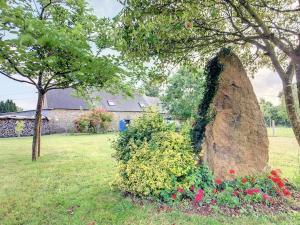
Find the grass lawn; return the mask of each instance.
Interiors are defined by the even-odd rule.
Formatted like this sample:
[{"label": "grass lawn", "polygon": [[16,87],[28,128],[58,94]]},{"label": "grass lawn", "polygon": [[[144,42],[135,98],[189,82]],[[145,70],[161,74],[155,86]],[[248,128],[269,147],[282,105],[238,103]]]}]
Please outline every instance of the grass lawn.
[{"label": "grass lawn", "polygon": [[[30,161],[31,138],[22,138],[0,139],[0,225],[21,224],[34,224],[38,225],[45,224],[53,225],[100,224],[157,224],[161,225],[170,224],[241,224],[249,225],[254,224],[300,224],[300,214],[268,216],[249,215],[238,218],[230,218],[222,216],[208,217],[202,217],[195,215],[187,215],[177,211],[157,213],[155,205],[147,204],[140,206],[135,205],[128,199],[123,198],[120,193],[111,190],[110,183],[113,179],[115,171],[115,162],[111,157],[112,151],[109,139],[113,138],[112,134],[107,135],[86,135],[70,136],[58,135],[44,136],[42,140],[42,156],[35,164]],[[277,168],[281,168],[287,177],[295,179],[295,174],[297,170],[297,157],[298,147],[296,141],[292,136],[285,135],[278,137],[270,137],[270,164]],[[287,135],[290,131],[280,131]]]}]

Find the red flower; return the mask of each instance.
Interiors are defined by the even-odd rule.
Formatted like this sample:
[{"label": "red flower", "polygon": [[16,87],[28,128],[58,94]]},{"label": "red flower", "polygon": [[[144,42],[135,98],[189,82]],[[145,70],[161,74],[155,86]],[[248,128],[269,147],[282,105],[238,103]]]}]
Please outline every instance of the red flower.
[{"label": "red flower", "polygon": [[260,190],[256,188],[251,188],[253,189],[249,189],[245,190],[245,193],[248,195],[252,195],[256,194],[260,192]]},{"label": "red flower", "polygon": [[193,184],[190,188],[190,191],[194,191],[195,187]]},{"label": "red flower", "polygon": [[242,178],[242,180],[241,180],[244,185],[248,180],[247,178],[246,178]]},{"label": "red flower", "polygon": [[171,196],[173,200],[176,200],[177,196],[176,194],[172,194],[172,196]]},{"label": "red flower", "polygon": [[198,203],[202,200],[204,195],[204,191],[201,189],[200,188],[195,196],[194,202],[195,201],[197,203]]},{"label": "red flower", "polygon": [[285,189],[282,190],[282,191],[285,197],[286,196],[290,196],[291,194],[289,190]]},{"label": "red flower", "polygon": [[271,177],[271,180],[275,183],[281,182],[281,179],[278,177]]},{"label": "red flower", "polygon": [[220,179],[215,179],[215,183],[218,185],[221,185],[222,184],[222,180]]},{"label": "red flower", "polygon": [[239,194],[239,192],[238,191],[234,191],[233,194],[234,196],[238,196]]},{"label": "red flower", "polygon": [[262,196],[263,200],[266,200],[264,201],[269,200],[270,196],[269,198],[269,195],[264,193]]},{"label": "red flower", "polygon": [[277,183],[277,185],[281,188],[285,187],[284,186],[284,183],[281,181],[283,180],[279,180]]},{"label": "red flower", "polygon": [[183,188],[179,188],[176,190],[180,193],[184,193],[184,189]]},{"label": "red flower", "polygon": [[237,172],[233,169],[231,169],[227,172],[230,174],[235,174]]},{"label": "red flower", "polygon": [[217,193],[218,191],[219,190],[215,189],[214,188],[213,193]]},{"label": "red flower", "polygon": [[278,177],[279,177],[279,173],[280,173],[282,172],[278,169],[276,170],[272,170],[271,173],[273,176]]}]

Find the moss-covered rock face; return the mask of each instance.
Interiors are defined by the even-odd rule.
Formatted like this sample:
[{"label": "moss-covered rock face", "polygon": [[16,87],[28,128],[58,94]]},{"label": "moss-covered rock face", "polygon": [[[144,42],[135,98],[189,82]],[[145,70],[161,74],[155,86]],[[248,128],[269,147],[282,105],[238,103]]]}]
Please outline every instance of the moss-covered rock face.
[{"label": "moss-covered rock face", "polygon": [[228,48],[223,48],[217,55],[209,61],[205,68],[206,83],[204,96],[198,110],[198,117],[194,126],[192,133],[192,138],[195,151],[197,153],[201,152],[201,147],[205,134],[205,128],[207,124],[211,121],[214,114],[210,109],[210,106],[218,89],[219,83],[219,78],[221,73],[223,69],[223,65],[220,62],[220,58],[225,56],[231,54],[231,50]]},{"label": "moss-covered rock face", "polygon": [[207,92],[199,108],[199,117],[195,125],[194,130],[193,141],[195,149],[199,151],[202,147],[204,154],[204,160],[217,178],[230,179],[231,175],[227,172],[231,169],[236,171],[237,175],[246,175],[255,174],[262,171],[266,167],[268,160],[268,142],[267,133],[259,106],[250,81],[242,64],[238,57],[230,51],[222,50],[215,58],[210,61],[206,69],[207,73]]}]

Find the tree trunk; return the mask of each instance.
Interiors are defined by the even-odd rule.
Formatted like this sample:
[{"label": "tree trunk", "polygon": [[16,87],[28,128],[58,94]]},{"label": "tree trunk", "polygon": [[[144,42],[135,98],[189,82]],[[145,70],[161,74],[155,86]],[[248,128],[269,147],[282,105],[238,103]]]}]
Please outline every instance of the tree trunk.
[{"label": "tree trunk", "polygon": [[297,64],[295,67],[296,80],[297,86],[297,93],[299,106],[300,108],[300,65]]},{"label": "tree trunk", "polygon": [[300,146],[300,122],[298,114],[297,115],[295,100],[293,96],[292,81],[288,81],[290,82],[283,82],[283,88],[285,100],[286,107],[289,119],[291,123],[293,131],[297,140],[297,141]]},{"label": "tree trunk", "polygon": [[[39,119],[40,120],[39,123],[40,125],[39,126],[38,141],[38,147],[37,145],[38,153],[38,157],[40,157],[41,147],[41,143],[42,127],[42,114]],[[43,94],[42,101],[42,109],[43,107],[44,100],[44,96]]]},{"label": "tree trunk", "polygon": [[39,92],[38,96],[38,100],[36,110],[35,117],[34,130],[32,146],[32,161],[36,161],[37,156],[37,152],[39,145],[40,134],[41,124],[42,110],[44,94],[43,94]]},{"label": "tree trunk", "polygon": [[42,123],[42,117],[41,115],[39,123],[40,125],[39,124],[38,139],[38,146],[37,147],[38,157],[40,157],[40,152],[41,138]]}]

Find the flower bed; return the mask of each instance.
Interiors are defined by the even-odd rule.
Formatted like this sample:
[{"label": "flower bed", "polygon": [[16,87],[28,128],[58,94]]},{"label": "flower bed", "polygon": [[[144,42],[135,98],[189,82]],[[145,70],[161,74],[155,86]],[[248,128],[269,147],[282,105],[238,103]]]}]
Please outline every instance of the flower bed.
[{"label": "flower bed", "polygon": [[173,127],[166,124],[158,113],[149,111],[128,127],[128,130],[120,134],[114,145],[116,152],[115,157],[118,163],[118,171],[117,178],[114,183],[115,187],[135,199],[146,199],[157,202],[161,205],[162,210],[177,207],[183,211],[207,214],[221,210],[226,214],[235,215],[253,210],[260,212],[299,210],[299,208],[293,206],[293,200],[298,200],[299,193],[287,179],[281,177],[281,170],[273,170],[265,174],[261,174],[256,176],[250,176],[236,177],[236,170],[228,168],[228,172],[231,177],[231,180],[222,180],[218,178],[214,178],[212,172],[204,165],[198,165],[196,154],[193,150],[190,138],[187,131],[176,133]]}]

